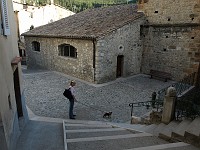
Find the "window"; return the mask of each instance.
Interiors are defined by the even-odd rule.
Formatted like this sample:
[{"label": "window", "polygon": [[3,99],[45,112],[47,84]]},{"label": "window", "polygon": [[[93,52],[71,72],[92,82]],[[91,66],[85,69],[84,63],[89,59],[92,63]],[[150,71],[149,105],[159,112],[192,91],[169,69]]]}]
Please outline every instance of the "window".
[{"label": "window", "polygon": [[76,48],[68,44],[63,44],[58,46],[59,51],[59,55],[62,56],[70,57],[77,58],[77,52]]},{"label": "window", "polygon": [[8,11],[7,4],[7,0],[1,0],[1,5],[0,3],[1,7],[1,18],[2,16],[1,21],[1,27],[3,31],[3,35],[10,35],[10,29],[8,17]]},{"label": "window", "polygon": [[33,41],[32,43],[32,47],[33,51],[38,51],[39,53],[40,49],[40,43],[36,41]]}]

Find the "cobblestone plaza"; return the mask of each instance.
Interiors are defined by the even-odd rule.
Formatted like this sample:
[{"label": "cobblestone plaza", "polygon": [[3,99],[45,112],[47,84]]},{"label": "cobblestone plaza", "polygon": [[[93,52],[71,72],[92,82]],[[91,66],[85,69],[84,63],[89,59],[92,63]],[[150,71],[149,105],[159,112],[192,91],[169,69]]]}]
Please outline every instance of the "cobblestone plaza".
[{"label": "cobblestone plaza", "polygon": [[[148,75],[141,74],[133,76],[126,78],[119,78],[116,80],[108,83],[102,84],[92,84],[55,71],[37,70],[28,70],[25,68],[23,68],[23,77],[24,93],[26,100],[27,106],[32,110],[35,115],[48,117],[68,119],[68,114],[69,104],[68,100],[62,94],[65,88],[69,86],[70,80],[74,80],[77,82],[76,89],[76,96],[78,101],[75,105],[74,110],[77,119],[82,120],[110,121],[115,122],[126,122],[130,121],[130,110],[129,103],[133,102],[137,102],[146,101],[151,99],[151,95],[153,91],[157,91],[170,85],[174,82],[172,81],[165,82],[158,80],[154,79],[150,79]],[[134,108],[134,116],[140,116],[148,112],[144,106],[139,108]],[[103,118],[104,111],[112,111],[113,113],[111,119]]]}]

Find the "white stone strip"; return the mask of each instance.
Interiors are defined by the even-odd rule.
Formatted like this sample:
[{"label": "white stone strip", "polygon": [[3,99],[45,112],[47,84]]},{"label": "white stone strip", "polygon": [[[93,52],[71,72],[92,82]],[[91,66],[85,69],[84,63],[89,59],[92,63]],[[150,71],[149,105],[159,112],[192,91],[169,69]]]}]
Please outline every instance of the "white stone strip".
[{"label": "white stone strip", "polygon": [[141,137],[152,136],[152,134],[146,133],[139,133],[137,134],[130,134],[120,135],[108,136],[96,137],[84,138],[68,139],[67,138],[67,143],[78,142],[82,142],[95,141],[108,140],[119,139],[130,138]]},{"label": "white stone strip", "polygon": [[171,148],[175,148],[179,147],[188,146],[189,144],[182,142],[177,142],[179,143],[174,143],[164,144],[151,146],[143,147],[136,148],[130,149],[125,149],[128,150],[162,150]]},{"label": "white stone strip", "polygon": [[63,119],[63,130],[64,134],[63,132],[64,138],[64,149],[67,150],[68,148],[67,147],[66,136],[65,127],[65,123]]},{"label": "white stone strip", "polygon": [[76,126],[83,127],[100,127],[111,128],[111,126],[107,125],[91,124],[67,124],[64,126],[68,127],[66,126],[71,127],[78,127]]},{"label": "white stone strip", "polygon": [[125,131],[125,129],[121,128],[108,128],[104,129],[87,129],[73,130],[66,130],[66,133],[76,133],[89,132],[102,132],[107,131],[105,132],[110,131]]},{"label": "white stone strip", "polygon": [[106,125],[109,123],[100,121],[95,121],[81,120],[74,120],[68,119],[70,120],[65,120],[66,125],[67,124],[72,124],[70,123],[75,124],[102,124]]}]

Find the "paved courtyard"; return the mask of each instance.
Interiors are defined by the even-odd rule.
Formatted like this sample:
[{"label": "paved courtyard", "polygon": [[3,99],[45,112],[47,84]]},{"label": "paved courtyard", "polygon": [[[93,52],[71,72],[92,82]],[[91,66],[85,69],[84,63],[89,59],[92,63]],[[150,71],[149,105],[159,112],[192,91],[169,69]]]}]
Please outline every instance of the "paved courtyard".
[{"label": "paved courtyard", "polygon": [[[65,88],[68,87],[70,80],[76,80],[77,84],[75,88],[76,88],[76,97],[79,102],[75,104],[74,112],[77,114],[76,118],[80,120],[112,121],[113,122],[125,122],[130,121],[130,108],[128,104],[132,102],[138,102],[150,100],[151,95],[153,91],[157,91],[170,85],[174,82],[172,81],[164,82],[159,80],[153,79],[149,79],[148,75],[141,74],[133,76],[126,78],[120,78],[112,82],[104,84],[97,85],[86,82],[58,72],[43,70],[28,70],[23,65],[23,79],[24,93],[26,100],[27,106],[32,110],[35,115],[48,117],[68,119],[69,102],[62,94]],[[144,107],[134,108],[134,116],[140,116],[148,112]],[[102,117],[104,113],[101,111],[112,111],[113,113],[111,119],[106,119]]]}]

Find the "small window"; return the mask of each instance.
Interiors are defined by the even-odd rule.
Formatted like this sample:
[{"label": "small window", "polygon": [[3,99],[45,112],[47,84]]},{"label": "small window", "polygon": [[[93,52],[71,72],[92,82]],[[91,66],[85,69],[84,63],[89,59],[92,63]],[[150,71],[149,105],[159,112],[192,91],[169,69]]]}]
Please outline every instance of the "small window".
[{"label": "small window", "polygon": [[59,56],[63,56],[77,58],[77,52],[76,48],[68,44],[63,44],[58,46],[59,52]]},{"label": "small window", "polygon": [[40,52],[40,43],[36,41],[33,41],[32,43],[32,47],[33,51],[37,51]]}]

